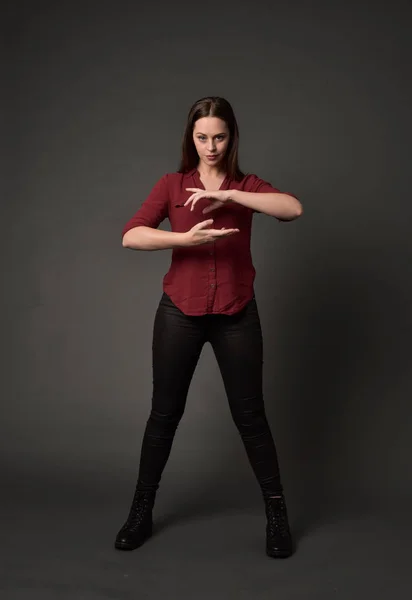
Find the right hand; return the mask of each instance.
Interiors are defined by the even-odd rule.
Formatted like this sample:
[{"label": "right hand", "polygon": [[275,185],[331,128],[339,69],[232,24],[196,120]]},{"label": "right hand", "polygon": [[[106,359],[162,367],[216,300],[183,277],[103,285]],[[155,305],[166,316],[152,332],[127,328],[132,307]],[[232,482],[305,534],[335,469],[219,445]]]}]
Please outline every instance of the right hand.
[{"label": "right hand", "polygon": [[239,232],[239,229],[234,228],[230,229],[220,228],[222,229],[214,229],[211,227],[213,223],[213,219],[208,219],[197,224],[188,231],[185,235],[187,238],[187,246],[193,246],[213,242],[220,238],[229,236]]}]

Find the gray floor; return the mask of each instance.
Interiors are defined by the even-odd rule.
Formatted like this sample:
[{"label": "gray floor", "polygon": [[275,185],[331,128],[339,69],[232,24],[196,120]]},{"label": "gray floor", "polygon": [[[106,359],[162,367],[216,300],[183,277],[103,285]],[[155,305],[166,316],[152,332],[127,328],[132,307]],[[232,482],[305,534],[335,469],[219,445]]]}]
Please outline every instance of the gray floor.
[{"label": "gray floor", "polygon": [[390,594],[397,600],[412,598],[412,557],[410,540],[411,520],[407,508],[391,502],[373,508],[358,503],[335,505],[320,503],[289,502],[289,511],[298,546],[294,557],[281,561],[268,558],[264,552],[264,515],[259,499],[236,498],[229,502],[210,490],[207,495],[194,490],[190,493],[175,490],[171,497],[159,496],[155,512],[156,534],[141,548],[132,552],[118,552],[113,547],[114,536],[124,517],[129,498],[125,498],[126,485],[108,499],[102,490],[74,490],[73,486],[59,487],[60,493],[51,496],[48,488],[34,490],[27,484],[7,495],[2,510],[3,524],[0,598],[6,600],[46,600],[161,599],[221,600],[352,599],[360,598],[387,599]]}]

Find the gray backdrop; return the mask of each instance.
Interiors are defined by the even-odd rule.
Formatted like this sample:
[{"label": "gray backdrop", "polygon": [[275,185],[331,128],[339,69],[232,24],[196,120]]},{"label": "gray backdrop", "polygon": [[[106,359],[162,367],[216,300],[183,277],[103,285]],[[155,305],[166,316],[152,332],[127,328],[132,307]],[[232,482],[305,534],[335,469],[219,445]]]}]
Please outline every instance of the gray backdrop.
[{"label": "gray backdrop", "polygon": [[[410,275],[412,251],[409,181],[411,88],[408,3],[390,2],[390,11],[360,3],[296,2],[202,6],[149,3],[140,8],[132,3],[14,3],[9,11],[8,50],[10,117],[4,124],[8,144],[3,165],[7,186],[2,201],[3,284],[2,337],[2,470],[11,504],[19,489],[30,503],[69,494],[75,504],[97,499],[116,504],[113,535],[123,519],[135,481],[142,435],[150,407],[152,323],[171,252],[139,253],[121,248],[121,230],[163,173],[176,170],[187,111],[196,98],[211,94],[226,96],[235,109],[241,132],[241,167],[300,197],[305,213],[299,221],[283,224],[260,214],[254,221],[253,252],[257,272],[256,291],[265,338],[264,386],[267,409],[278,448],[286,492],[295,514],[322,511],[335,500],[367,502],[390,498],[411,501],[410,453],[412,384],[410,374],[412,285]],[[215,498],[229,506],[234,497],[257,499],[258,489],[230,415],[220,375],[210,346],[202,354],[161,487],[163,502]]]}]

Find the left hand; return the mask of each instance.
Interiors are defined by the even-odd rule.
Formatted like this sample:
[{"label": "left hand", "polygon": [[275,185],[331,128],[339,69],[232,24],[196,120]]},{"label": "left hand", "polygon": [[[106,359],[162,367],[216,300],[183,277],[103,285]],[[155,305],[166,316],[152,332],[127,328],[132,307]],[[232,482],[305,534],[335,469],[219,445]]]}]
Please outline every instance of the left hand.
[{"label": "left hand", "polygon": [[201,198],[207,198],[212,200],[212,203],[201,212],[206,213],[210,212],[219,208],[228,202],[230,202],[230,194],[229,190],[215,190],[211,191],[205,190],[198,188],[186,188],[186,191],[193,192],[192,194],[185,203],[184,206],[191,204],[190,210],[193,211],[196,204]]}]

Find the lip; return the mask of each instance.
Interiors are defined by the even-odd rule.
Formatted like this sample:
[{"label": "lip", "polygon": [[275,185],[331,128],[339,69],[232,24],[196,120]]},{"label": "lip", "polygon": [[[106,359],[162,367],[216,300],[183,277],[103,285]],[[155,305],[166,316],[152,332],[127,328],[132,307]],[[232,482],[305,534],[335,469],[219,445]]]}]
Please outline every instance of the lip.
[{"label": "lip", "polygon": [[217,158],[218,158],[218,155],[206,155],[206,157],[210,160]]}]

